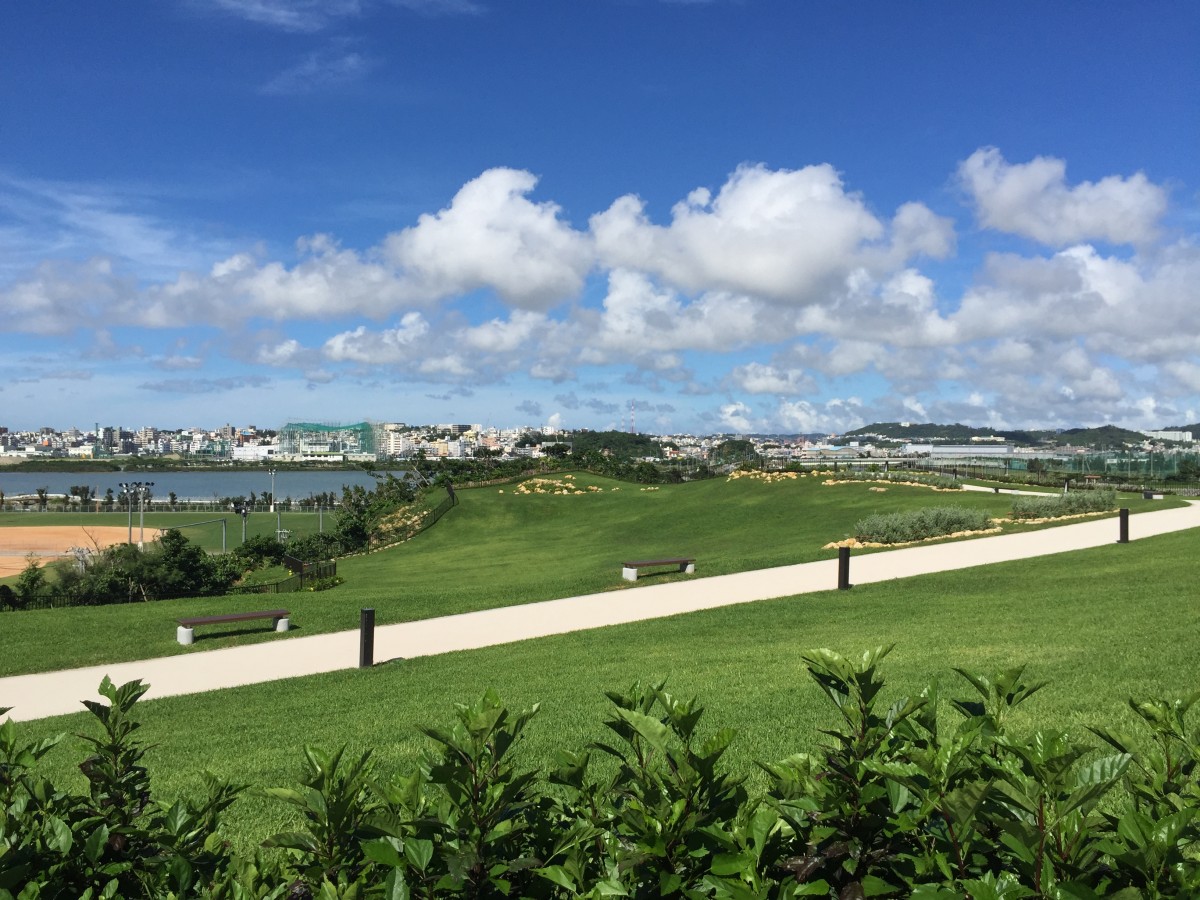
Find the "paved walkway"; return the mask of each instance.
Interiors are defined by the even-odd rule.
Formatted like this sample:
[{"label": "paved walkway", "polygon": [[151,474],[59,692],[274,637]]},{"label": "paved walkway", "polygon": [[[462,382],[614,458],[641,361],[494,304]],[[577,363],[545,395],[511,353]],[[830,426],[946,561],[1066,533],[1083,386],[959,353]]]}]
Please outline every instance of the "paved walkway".
[{"label": "paved walkway", "polygon": [[[837,588],[837,559],[696,579],[376,627],[375,661],[434,655],[667,616],[699,610]],[[107,673],[117,684],[138,678],[150,684],[147,699],[185,694],[357,667],[358,630],[264,642],[259,644],[41,674],[0,678],[0,705],[12,706],[11,718],[20,721],[79,711],[81,699],[96,697],[96,687]],[[852,584],[864,584],[1114,544],[1119,536],[1118,519],[1106,518],[1030,532],[906,548],[852,557],[850,572]],[[1200,502],[1183,507],[1143,513],[1130,517],[1130,539],[1139,539],[1200,526]]]}]

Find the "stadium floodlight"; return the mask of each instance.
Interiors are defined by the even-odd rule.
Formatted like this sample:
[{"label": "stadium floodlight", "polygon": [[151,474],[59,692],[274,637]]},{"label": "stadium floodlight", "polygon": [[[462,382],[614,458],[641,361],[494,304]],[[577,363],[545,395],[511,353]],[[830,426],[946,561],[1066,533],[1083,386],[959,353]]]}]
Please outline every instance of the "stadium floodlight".
[{"label": "stadium floodlight", "polygon": [[155,482],[146,482],[137,484],[140,502],[139,505],[139,550],[143,549],[144,545],[144,517],[145,501]]},{"label": "stadium floodlight", "polygon": [[122,495],[125,499],[128,510],[128,543],[132,545],[132,495],[134,491],[134,483],[127,483],[121,482],[119,486]]}]

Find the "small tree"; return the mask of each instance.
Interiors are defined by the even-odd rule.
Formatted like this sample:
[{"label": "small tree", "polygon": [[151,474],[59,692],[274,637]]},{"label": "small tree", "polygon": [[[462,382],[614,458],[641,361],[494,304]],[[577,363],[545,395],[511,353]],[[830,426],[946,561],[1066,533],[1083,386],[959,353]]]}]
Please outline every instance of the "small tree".
[{"label": "small tree", "polygon": [[44,588],[46,581],[45,573],[39,564],[39,559],[31,552],[26,558],[26,565],[18,577],[16,587],[16,598],[21,608],[26,608],[39,598]]}]

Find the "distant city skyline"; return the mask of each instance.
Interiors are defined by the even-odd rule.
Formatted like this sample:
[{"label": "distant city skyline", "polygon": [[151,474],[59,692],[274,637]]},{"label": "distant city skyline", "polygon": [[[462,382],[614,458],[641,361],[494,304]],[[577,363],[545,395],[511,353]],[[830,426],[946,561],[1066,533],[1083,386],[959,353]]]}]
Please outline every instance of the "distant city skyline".
[{"label": "distant city skyline", "polygon": [[17,3],[6,7],[0,62],[0,423],[17,430],[123,424],[402,421],[550,424],[560,428],[627,429],[631,402],[644,433],[841,433],[877,421],[957,422],[1000,429],[1115,425],[1150,431],[1200,421],[1200,53],[1200,7],[1180,0],[1148,7],[1083,2],[802,4],[786,0],[524,0],[303,0],[134,0],[118,5]]}]

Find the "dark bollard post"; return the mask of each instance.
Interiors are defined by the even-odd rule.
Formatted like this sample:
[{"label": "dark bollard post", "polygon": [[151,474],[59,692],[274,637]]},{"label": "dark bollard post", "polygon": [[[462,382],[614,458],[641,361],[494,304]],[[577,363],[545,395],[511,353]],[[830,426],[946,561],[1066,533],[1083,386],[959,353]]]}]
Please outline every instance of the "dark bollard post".
[{"label": "dark bollard post", "polygon": [[1126,507],[1119,509],[1119,538],[1118,543],[1129,543],[1129,511]]},{"label": "dark bollard post", "polygon": [[851,586],[849,576],[850,547],[839,547],[838,586],[838,590],[848,590]]},{"label": "dark bollard post", "polygon": [[362,608],[360,612],[360,655],[359,668],[370,668],[373,664],[375,613],[374,608]]}]

